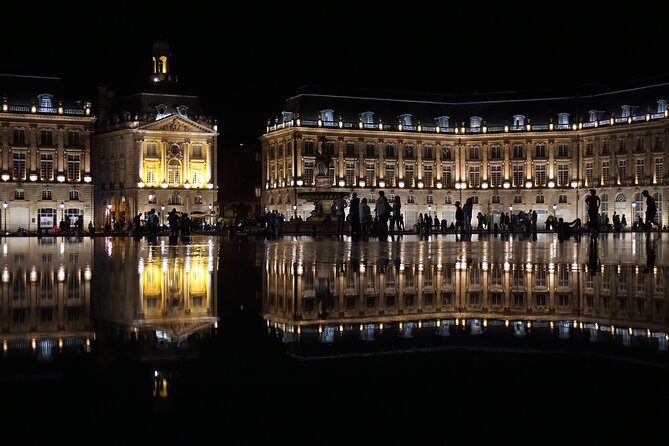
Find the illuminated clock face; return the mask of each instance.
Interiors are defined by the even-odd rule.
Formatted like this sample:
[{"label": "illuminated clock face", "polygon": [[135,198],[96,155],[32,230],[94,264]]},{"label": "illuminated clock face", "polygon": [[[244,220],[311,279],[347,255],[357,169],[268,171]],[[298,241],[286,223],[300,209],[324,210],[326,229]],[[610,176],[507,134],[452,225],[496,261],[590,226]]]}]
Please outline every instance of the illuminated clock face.
[{"label": "illuminated clock face", "polygon": [[173,156],[177,156],[179,154],[180,150],[178,145],[172,145],[170,149],[170,151]]}]

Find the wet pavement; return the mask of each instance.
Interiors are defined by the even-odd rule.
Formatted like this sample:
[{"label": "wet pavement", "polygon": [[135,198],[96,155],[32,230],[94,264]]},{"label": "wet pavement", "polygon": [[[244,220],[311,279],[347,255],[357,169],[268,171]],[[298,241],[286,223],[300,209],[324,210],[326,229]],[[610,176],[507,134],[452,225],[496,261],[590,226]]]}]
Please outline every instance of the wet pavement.
[{"label": "wet pavement", "polygon": [[552,233],[527,236],[473,236],[468,242],[440,235],[426,240],[411,234],[385,242],[353,242],[329,236],[272,238],[194,236],[187,240],[163,238],[135,241],[129,238],[7,239],[0,258],[2,301],[0,379],[3,424],[10,427],[14,439],[30,444],[57,441],[78,444],[132,442],[155,444],[199,444],[205,441],[311,443],[430,441],[511,442],[555,438],[602,441],[626,439],[664,444],[669,363],[667,354],[669,263],[669,236],[625,233],[558,241]]}]

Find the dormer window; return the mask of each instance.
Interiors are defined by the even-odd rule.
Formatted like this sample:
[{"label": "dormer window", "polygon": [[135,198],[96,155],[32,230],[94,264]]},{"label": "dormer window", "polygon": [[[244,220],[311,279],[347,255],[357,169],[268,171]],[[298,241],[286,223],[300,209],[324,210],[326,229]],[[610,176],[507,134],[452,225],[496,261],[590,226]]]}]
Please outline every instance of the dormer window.
[{"label": "dormer window", "polygon": [[603,111],[597,110],[590,110],[589,113],[589,122],[595,122],[599,120],[603,113]]},{"label": "dormer window", "polygon": [[525,116],[523,115],[519,115],[519,114],[513,116],[513,124],[514,128],[522,128],[525,124]]},{"label": "dormer window", "polygon": [[292,112],[285,111],[281,112],[282,117],[282,121],[283,123],[290,122],[293,120],[293,112]]},{"label": "dormer window", "polygon": [[481,127],[482,119],[481,117],[477,116],[471,116],[470,119],[470,128],[473,129],[478,129]]},{"label": "dormer window", "polygon": [[49,94],[42,94],[38,96],[39,110],[41,112],[50,112],[54,110],[52,110],[53,104],[53,95]]},{"label": "dormer window", "polygon": [[410,114],[404,114],[399,116],[400,121],[403,126],[412,126],[412,115]]},{"label": "dormer window", "polygon": [[621,108],[622,112],[622,116],[623,118],[627,118],[633,116],[636,111],[637,107],[638,106],[627,105],[623,105]]},{"label": "dormer window", "polygon": [[558,128],[561,129],[569,128],[569,124],[570,114],[568,113],[558,113]]},{"label": "dormer window", "polygon": [[334,122],[334,111],[331,109],[320,110],[320,115],[323,122],[327,123],[331,123]]},{"label": "dormer window", "polygon": [[169,116],[169,114],[167,111],[167,106],[163,104],[158,104],[160,105],[155,106],[156,114],[156,120],[162,119],[163,118],[167,116]]},{"label": "dormer window", "polygon": [[660,113],[664,113],[667,108],[667,100],[662,99],[657,101],[657,112]]},{"label": "dormer window", "polygon": [[448,116],[440,116],[434,119],[437,121],[437,125],[441,128],[447,128],[449,127],[449,123],[450,117]]},{"label": "dormer window", "polygon": [[364,125],[365,124],[373,124],[374,122],[374,113],[370,111],[368,111],[360,114],[361,119]]},{"label": "dormer window", "polygon": [[187,117],[188,106],[181,105],[176,108],[179,115],[182,116]]}]

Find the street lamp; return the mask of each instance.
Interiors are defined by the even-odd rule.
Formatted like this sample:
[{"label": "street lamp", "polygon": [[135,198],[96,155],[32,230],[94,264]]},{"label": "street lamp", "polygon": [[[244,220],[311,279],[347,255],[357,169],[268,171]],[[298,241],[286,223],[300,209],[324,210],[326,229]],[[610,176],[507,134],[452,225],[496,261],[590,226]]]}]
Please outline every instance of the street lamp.
[{"label": "street lamp", "polygon": [[164,226],[164,213],[165,205],[163,204],[160,205],[161,213],[161,227]]},{"label": "street lamp", "polygon": [[554,214],[555,218],[556,217],[556,213],[557,205],[554,203],[552,206]]},{"label": "street lamp", "polygon": [[59,206],[61,210],[61,221],[64,221],[64,208],[65,206],[64,201],[61,201],[59,205]]},{"label": "street lamp", "polygon": [[636,211],[637,202],[633,200],[632,205],[632,219],[631,223],[634,224],[636,221],[637,220]]},{"label": "street lamp", "polygon": [[2,205],[3,209],[4,217],[4,224],[3,231],[5,234],[5,235],[7,234],[6,230],[7,220],[7,210],[8,206],[9,206],[7,201],[4,201]]},{"label": "street lamp", "polygon": [[108,224],[111,225],[111,213],[112,205],[110,202],[107,206],[108,210]]},{"label": "street lamp", "polygon": [[213,205],[214,204],[210,203],[208,205],[210,220],[210,227],[212,224],[212,213]]}]

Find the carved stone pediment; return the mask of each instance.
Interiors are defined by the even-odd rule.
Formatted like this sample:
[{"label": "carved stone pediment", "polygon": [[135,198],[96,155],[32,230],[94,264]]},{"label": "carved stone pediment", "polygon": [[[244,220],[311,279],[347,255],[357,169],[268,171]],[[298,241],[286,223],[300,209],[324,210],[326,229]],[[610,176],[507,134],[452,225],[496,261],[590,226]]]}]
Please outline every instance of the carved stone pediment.
[{"label": "carved stone pediment", "polygon": [[181,132],[212,132],[213,130],[188,119],[177,115],[173,115],[145,125],[140,127],[139,130],[156,131]]}]

